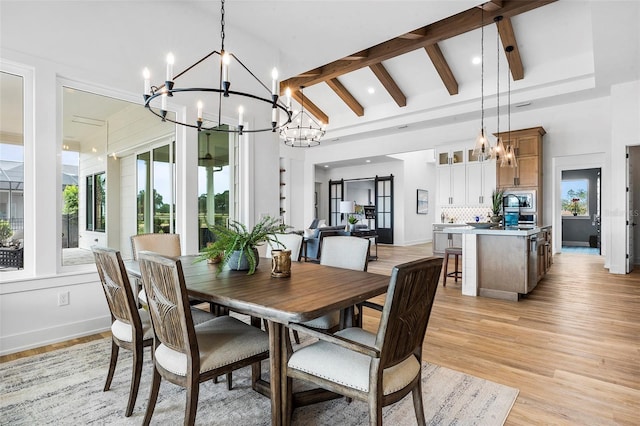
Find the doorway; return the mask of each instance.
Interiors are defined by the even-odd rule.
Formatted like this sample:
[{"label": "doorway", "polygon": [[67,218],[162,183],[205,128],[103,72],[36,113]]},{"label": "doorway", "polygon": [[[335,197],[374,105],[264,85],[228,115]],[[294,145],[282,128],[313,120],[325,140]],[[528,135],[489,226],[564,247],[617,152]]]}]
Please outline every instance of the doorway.
[{"label": "doorway", "polygon": [[595,255],[600,255],[602,242],[600,222],[601,210],[601,168],[566,170],[562,171],[561,193],[562,243],[561,249],[562,253],[575,253]]}]

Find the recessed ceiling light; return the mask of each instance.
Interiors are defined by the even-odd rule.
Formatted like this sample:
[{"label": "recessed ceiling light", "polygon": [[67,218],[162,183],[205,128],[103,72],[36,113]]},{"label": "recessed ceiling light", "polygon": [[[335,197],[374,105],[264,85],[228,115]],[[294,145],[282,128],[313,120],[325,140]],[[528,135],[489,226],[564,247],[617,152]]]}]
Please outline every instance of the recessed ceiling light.
[{"label": "recessed ceiling light", "polygon": [[372,160],[368,159],[364,161],[367,163],[371,163],[371,161]]},{"label": "recessed ceiling light", "polygon": [[531,102],[523,102],[525,103],[521,103],[513,106],[517,107],[515,108],[520,108],[525,107],[531,105]]},{"label": "recessed ceiling light", "polygon": [[369,87],[367,90],[369,94],[373,94],[375,93],[375,89],[373,87]]},{"label": "recessed ceiling light", "polygon": [[481,57],[477,56],[476,56],[472,58],[472,64],[477,65],[481,64],[482,60]]},{"label": "recessed ceiling light", "polygon": [[329,165],[324,165],[324,168],[329,168]]}]

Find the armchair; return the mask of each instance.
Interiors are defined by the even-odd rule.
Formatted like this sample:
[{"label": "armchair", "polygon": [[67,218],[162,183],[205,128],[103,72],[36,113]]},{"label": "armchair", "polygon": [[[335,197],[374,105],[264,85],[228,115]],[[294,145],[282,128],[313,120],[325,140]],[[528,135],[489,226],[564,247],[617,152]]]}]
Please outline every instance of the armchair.
[{"label": "armchair", "polygon": [[287,379],[285,385],[286,394],[284,412],[290,415],[293,409],[291,393],[292,379],[300,379],[311,382],[327,390],[352,398],[368,402],[370,425],[382,425],[382,407],[397,402],[411,392],[418,424],[425,425],[421,383],[422,346],[442,266],[442,258],[432,257],[399,265],[393,269],[378,331],[374,334],[359,328],[347,328],[332,335],[314,330],[302,324],[289,324],[293,330],[309,334],[320,340],[293,352],[289,341],[286,368]]}]

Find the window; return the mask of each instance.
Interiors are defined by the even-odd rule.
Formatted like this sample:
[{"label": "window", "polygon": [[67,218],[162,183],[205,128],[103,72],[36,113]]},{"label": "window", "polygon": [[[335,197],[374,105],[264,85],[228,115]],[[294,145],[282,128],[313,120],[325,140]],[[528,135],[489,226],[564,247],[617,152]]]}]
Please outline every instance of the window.
[{"label": "window", "polygon": [[[25,82],[22,76],[6,72],[0,72],[0,211],[0,227],[4,228],[5,236],[9,235],[12,244],[23,249],[24,242],[25,198],[24,146],[25,132],[24,102]],[[21,259],[18,264],[10,265],[10,270],[16,267],[25,268]],[[6,269],[7,264],[0,264],[1,268]]]},{"label": "window", "polygon": [[572,180],[562,180],[561,184],[562,196],[562,216],[590,216],[589,209],[589,179],[574,179]]},{"label": "window", "polygon": [[199,133],[198,150],[198,213],[199,235],[199,247],[203,248],[208,242],[212,241],[213,237],[208,230],[207,225],[226,225],[230,217],[231,205],[230,201],[231,177],[231,169],[229,152],[231,147],[230,135],[224,132],[216,132],[204,131]]},{"label": "window", "polygon": [[137,233],[175,233],[175,143],[173,142],[137,155]]},{"label": "window", "polygon": [[86,227],[87,231],[105,232],[106,216],[106,183],[105,172],[95,174],[86,176]]}]

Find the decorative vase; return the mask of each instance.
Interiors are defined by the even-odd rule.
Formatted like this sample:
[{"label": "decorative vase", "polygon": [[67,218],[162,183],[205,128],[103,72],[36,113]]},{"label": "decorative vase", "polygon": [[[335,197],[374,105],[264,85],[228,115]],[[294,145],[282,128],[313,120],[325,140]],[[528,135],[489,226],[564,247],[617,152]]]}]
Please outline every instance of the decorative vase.
[{"label": "decorative vase", "polygon": [[291,274],[291,250],[283,250],[277,249],[271,251],[272,257],[271,276],[280,278],[281,277],[289,277]]},{"label": "decorative vase", "polygon": [[494,213],[494,215],[490,217],[491,222],[494,223],[500,223],[500,222],[502,219],[502,215],[495,215]]},{"label": "decorative vase", "polygon": [[[240,256],[241,252],[239,251],[234,251],[231,255],[227,264],[228,268],[232,270],[237,270],[241,271],[250,270],[250,264],[245,252],[242,252],[242,256]],[[259,256],[257,248],[252,248],[254,253],[256,261],[256,269],[259,263]]]},{"label": "decorative vase", "polygon": [[573,212],[573,216],[577,216],[578,213],[577,212]]}]

